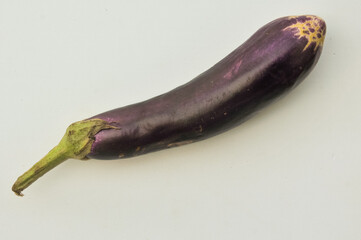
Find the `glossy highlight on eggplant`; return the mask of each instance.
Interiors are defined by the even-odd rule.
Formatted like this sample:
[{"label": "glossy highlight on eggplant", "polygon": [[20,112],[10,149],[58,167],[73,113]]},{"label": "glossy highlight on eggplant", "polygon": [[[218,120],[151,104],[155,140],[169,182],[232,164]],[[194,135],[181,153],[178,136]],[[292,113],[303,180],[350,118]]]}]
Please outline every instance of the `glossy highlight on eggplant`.
[{"label": "glossy highlight on eggplant", "polygon": [[69,158],[84,159],[114,159],[132,157],[151,152],[187,144],[214,136],[237,126],[264,107],[287,93],[299,84],[313,68],[319,59],[322,50],[326,29],[325,23],[321,18],[311,15],[304,15],[279,18],[263,26],[244,43],[215,65],[189,82],[166,93],[142,102],[108,111],[70,125],[60,143],[28,171],[18,178],[12,189],[16,194],[21,195],[22,191],[37,179],[57,165]]}]

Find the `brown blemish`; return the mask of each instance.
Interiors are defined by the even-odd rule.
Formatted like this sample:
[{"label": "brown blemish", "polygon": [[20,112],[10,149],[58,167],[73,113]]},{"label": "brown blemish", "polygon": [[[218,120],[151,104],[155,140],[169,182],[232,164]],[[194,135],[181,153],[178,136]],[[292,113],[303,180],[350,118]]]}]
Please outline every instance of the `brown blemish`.
[{"label": "brown blemish", "polygon": [[122,158],[126,155],[122,153],[120,154],[119,155],[119,156],[117,157]]},{"label": "brown blemish", "polygon": [[192,143],[194,141],[192,140],[184,140],[186,141],[182,141],[168,144],[167,147],[176,147]]},{"label": "brown blemish", "polygon": [[141,150],[141,148],[142,147],[138,146],[135,151],[137,152]]}]

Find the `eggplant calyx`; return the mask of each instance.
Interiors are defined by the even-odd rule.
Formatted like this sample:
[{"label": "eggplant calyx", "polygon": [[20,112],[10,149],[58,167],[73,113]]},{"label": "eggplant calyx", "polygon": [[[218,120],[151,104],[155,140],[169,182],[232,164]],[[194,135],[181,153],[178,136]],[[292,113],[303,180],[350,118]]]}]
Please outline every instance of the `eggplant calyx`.
[{"label": "eggplant calyx", "polygon": [[12,187],[12,191],[19,196],[23,196],[22,191],[46,173],[64,161],[71,158],[83,160],[87,160],[86,156],[90,153],[92,145],[95,139],[95,135],[99,132],[106,129],[117,128],[117,127],[111,125],[106,121],[99,119],[86,119],[88,120],[79,121],[72,124],[68,127],[65,134],[57,146],[56,146],[46,155],[26,172],[18,178]]}]

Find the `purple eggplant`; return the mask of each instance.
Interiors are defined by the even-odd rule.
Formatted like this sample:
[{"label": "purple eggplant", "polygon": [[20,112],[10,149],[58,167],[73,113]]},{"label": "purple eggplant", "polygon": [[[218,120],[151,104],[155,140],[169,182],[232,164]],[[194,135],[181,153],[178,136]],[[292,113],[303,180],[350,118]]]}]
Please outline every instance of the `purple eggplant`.
[{"label": "purple eggplant", "polygon": [[239,125],[260,109],[282,96],[298,85],[308,74],[316,64],[321,53],[326,30],[325,22],[321,18],[310,15],[304,15],[279,18],[267,24],[261,28],[244,43],[215,65],[189,82],[175,89],[146,101],[108,111],[87,119],[71,124],[59,144],[29,170],[17,179],[12,189],[17,195],[22,195],[22,191],[37,179],[50,170],[67,159],[71,158],[80,159],[112,159],[125,158],[182,145],[205,139],[221,133]]}]

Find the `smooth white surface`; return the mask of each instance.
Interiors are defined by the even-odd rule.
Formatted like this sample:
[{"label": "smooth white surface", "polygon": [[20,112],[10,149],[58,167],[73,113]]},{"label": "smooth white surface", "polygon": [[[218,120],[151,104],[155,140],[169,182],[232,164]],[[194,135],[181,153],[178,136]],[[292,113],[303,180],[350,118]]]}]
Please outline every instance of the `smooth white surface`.
[{"label": "smooth white surface", "polygon": [[[194,0],[172,1],[97,1],[1,0],[0,5],[0,95],[1,112],[0,205],[0,239],[145,239],[149,240],[220,239],[338,239],[361,240],[361,93],[361,13],[361,1],[326,1],[314,0],[292,1],[198,1]],[[130,159],[117,161],[86,161],[69,160],[47,174],[26,190],[23,198],[16,197],[10,189],[15,179],[57,144],[69,124],[104,111],[146,99],[169,90],[188,81],[213,65],[242,43],[261,26],[277,17],[300,14],[315,14],[325,19],[328,27],[323,53],[317,66],[307,79],[287,97],[267,108],[254,118],[232,131],[206,141]]]}]

